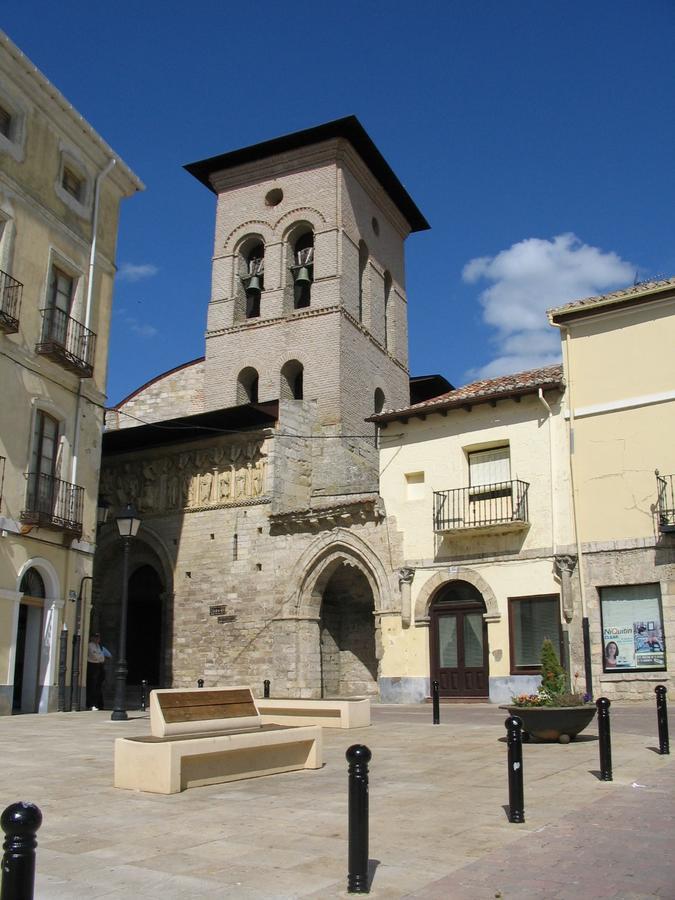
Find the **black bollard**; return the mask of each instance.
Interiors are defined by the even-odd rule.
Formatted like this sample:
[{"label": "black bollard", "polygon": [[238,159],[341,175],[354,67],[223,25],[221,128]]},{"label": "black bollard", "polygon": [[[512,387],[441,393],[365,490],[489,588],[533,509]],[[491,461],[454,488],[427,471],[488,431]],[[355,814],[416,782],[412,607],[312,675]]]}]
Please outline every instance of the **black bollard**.
[{"label": "black bollard", "polygon": [[346,758],[349,764],[348,773],[348,822],[349,826],[348,847],[348,893],[369,893],[368,867],[369,851],[368,764],[372,757],[371,751],[364,745],[357,744],[350,747],[346,752]]},{"label": "black bollard", "polygon": [[140,700],[141,704],[141,711],[145,712],[147,707],[147,680],[143,679],[141,682],[141,696]]},{"label": "black bollard", "polygon": [[204,680],[203,678],[199,678],[197,682],[198,688],[200,688],[200,689],[204,687]]},{"label": "black bollard", "polygon": [[525,823],[524,806],[522,739],[522,720],[515,715],[506,719],[505,724],[507,731],[508,765],[509,811],[509,822],[514,823]]},{"label": "black bollard", "polygon": [[440,724],[440,713],[439,690],[439,682],[434,680],[432,683],[432,696],[433,718],[433,724],[435,725]]},{"label": "black bollard", "polygon": [[263,695],[265,699],[269,699],[270,695],[270,681],[269,679],[265,679],[263,683],[264,692]]},{"label": "black bollard", "polygon": [[663,755],[669,755],[669,740],[668,721],[666,697],[667,688],[662,685],[658,685],[655,689],[656,696],[658,729],[659,741],[659,752]]},{"label": "black bollard", "polygon": [[600,762],[600,778],[604,781],[613,781],[612,769],[611,746],[610,721],[609,709],[611,704],[609,699],[602,697],[596,701],[596,705],[598,712],[598,727]]},{"label": "black bollard", "polygon": [[0,818],[0,825],[5,835],[2,862],[2,876],[0,886],[0,897],[4,900],[33,900],[37,844],[36,833],[42,823],[42,814],[39,808],[32,803],[18,802],[7,807]]}]

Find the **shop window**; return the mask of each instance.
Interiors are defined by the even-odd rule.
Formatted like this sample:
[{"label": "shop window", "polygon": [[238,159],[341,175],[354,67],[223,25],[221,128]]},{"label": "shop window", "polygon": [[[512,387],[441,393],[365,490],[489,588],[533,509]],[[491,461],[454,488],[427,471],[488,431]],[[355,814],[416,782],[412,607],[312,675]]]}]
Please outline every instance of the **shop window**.
[{"label": "shop window", "polygon": [[666,670],[666,651],[664,635],[660,588],[658,582],[638,585],[626,585],[600,588],[600,596],[603,648],[603,668],[605,672],[620,671]]},{"label": "shop window", "polygon": [[549,595],[509,598],[509,623],[511,674],[533,674],[539,672],[542,645],[545,639],[551,640],[561,659],[563,651],[559,595]]}]

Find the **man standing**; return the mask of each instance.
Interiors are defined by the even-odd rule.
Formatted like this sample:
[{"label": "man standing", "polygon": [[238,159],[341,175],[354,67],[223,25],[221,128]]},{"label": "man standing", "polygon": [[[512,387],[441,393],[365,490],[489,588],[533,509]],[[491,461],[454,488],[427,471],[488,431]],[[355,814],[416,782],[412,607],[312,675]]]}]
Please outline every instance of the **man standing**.
[{"label": "man standing", "polygon": [[103,698],[102,691],[105,674],[104,664],[106,659],[111,658],[111,654],[100,642],[100,633],[94,633],[88,645],[87,662],[87,681],[86,690],[87,698],[86,702],[87,708],[95,711],[103,708]]}]

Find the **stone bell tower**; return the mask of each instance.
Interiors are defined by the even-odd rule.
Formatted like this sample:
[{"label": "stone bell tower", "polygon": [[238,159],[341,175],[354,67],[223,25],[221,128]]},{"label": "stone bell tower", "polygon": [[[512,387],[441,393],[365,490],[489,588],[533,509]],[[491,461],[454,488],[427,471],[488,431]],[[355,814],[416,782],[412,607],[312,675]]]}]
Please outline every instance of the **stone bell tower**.
[{"label": "stone bell tower", "polygon": [[368,429],[363,419],[385,406],[395,408],[409,403],[404,242],[409,233],[429,228],[426,220],[355,117],[349,117],[185,166],[187,170],[217,195],[211,295],[206,336],[205,401],[207,410],[258,401],[303,399],[314,403],[317,423],[343,434],[361,434]]}]

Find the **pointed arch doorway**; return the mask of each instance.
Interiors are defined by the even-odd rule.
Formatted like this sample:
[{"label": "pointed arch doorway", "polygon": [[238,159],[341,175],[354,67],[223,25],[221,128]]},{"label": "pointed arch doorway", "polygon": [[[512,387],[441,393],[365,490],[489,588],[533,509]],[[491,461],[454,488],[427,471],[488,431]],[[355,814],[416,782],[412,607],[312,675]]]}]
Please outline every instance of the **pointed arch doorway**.
[{"label": "pointed arch doorway", "polygon": [[430,645],[431,679],[439,682],[439,695],[449,699],[462,699],[485,698],[489,695],[487,624],[485,620],[486,605],[480,592],[470,582],[456,581],[442,587],[434,599],[430,611]]},{"label": "pointed arch doorway", "polygon": [[319,627],[320,639],[321,697],[371,696],[377,693],[378,662],[376,655],[373,594],[367,579],[360,569],[341,560],[327,570],[322,593]]}]

